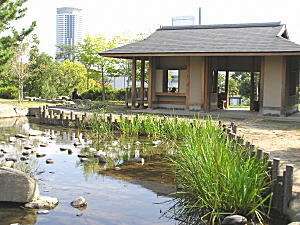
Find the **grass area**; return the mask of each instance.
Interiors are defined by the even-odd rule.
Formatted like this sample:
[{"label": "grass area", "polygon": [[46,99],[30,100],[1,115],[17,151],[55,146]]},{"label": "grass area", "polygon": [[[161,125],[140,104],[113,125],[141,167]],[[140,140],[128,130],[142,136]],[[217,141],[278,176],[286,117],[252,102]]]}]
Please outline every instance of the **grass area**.
[{"label": "grass area", "polygon": [[49,103],[33,101],[24,100],[22,103],[19,103],[17,99],[4,99],[0,98],[0,103],[7,104],[20,107],[37,107],[45,105],[50,105]]}]

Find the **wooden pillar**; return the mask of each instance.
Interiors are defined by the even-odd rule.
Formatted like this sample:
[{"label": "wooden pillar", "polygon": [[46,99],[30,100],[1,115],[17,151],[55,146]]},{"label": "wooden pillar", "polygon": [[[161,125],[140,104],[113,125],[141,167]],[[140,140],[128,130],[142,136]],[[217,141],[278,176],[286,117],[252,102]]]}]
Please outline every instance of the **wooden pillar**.
[{"label": "wooden pillar", "polygon": [[230,107],[229,106],[229,71],[226,71],[225,82],[225,89],[226,103],[226,108]]},{"label": "wooden pillar", "polygon": [[213,83],[213,93],[218,93],[218,71],[216,70],[214,70]]},{"label": "wooden pillar", "polygon": [[153,57],[149,57],[149,61],[148,78],[148,108],[152,108],[152,94],[153,86],[152,88],[153,84]]},{"label": "wooden pillar", "polygon": [[288,98],[287,89],[287,70],[286,72],[287,67],[287,63],[286,56],[283,56],[282,65],[282,76],[281,83],[281,100],[280,115],[283,116],[287,116],[287,96]]},{"label": "wooden pillar", "polygon": [[264,81],[265,65],[265,58],[263,55],[261,58],[261,66],[260,75],[260,79],[259,86],[260,84],[259,90],[260,88],[259,93],[259,111],[262,115],[263,113],[263,104],[264,88]]},{"label": "wooden pillar", "polygon": [[252,70],[250,80],[250,110],[253,111],[254,109],[254,99],[255,101],[254,90],[255,86],[254,79],[254,73]]},{"label": "wooden pillar", "polygon": [[143,108],[144,108],[144,99],[145,95],[144,97],[145,89],[144,90],[145,82],[145,60],[143,57],[141,60],[141,87],[140,91],[141,91],[140,95],[141,101],[140,107]]},{"label": "wooden pillar", "polygon": [[210,61],[209,57],[205,57],[205,61],[204,78],[204,110],[205,112],[209,112],[210,110],[210,98],[209,83],[209,78],[211,70],[210,69],[210,65],[209,61]]},{"label": "wooden pillar", "polygon": [[186,79],[186,104],[185,108],[188,109],[189,109],[190,99],[190,56],[187,56],[186,59],[187,68]]},{"label": "wooden pillar", "polygon": [[136,95],[137,97],[136,88],[136,58],[133,58],[132,61],[132,85],[131,96],[132,106],[130,107],[134,108],[136,105]]}]

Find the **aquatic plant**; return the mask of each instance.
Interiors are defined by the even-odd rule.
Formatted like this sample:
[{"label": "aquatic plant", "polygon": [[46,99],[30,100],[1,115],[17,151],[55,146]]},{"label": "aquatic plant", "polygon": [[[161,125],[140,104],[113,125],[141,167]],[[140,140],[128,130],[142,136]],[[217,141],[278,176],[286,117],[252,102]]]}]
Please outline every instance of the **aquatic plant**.
[{"label": "aquatic plant", "polygon": [[176,180],[182,189],[174,193],[174,198],[175,204],[168,212],[176,212],[171,216],[188,224],[200,224],[200,222],[205,222],[209,224],[220,224],[221,217],[227,214],[241,214],[247,216],[255,215],[258,220],[262,221],[263,215],[267,214],[270,207],[265,205],[270,201],[272,194],[265,195],[270,186],[267,170],[267,164],[266,160],[258,160],[256,155],[252,155],[249,148],[241,145],[234,141],[228,139],[220,127],[216,126],[209,118],[203,124],[201,129],[193,129],[189,130],[189,135],[185,136],[185,147],[178,150],[176,154],[172,159]]}]

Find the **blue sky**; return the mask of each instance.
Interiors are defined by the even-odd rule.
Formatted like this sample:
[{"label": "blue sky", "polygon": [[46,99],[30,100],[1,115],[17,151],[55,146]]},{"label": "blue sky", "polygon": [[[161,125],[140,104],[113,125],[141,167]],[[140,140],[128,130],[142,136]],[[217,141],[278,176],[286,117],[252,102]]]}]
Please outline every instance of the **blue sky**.
[{"label": "blue sky", "polygon": [[198,8],[202,7],[202,24],[217,24],[236,23],[259,22],[272,22],[279,21],[286,23],[291,40],[300,44],[300,0],[196,0],[29,0],[26,4],[28,8],[27,16],[18,23],[19,27],[28,25],[32,20],[36,20],[38,24],[36,31],[41,42],[40,46],[42,50],[49,54],[54,55],[55,49],[56,29],[55,24],[57,7],[78,7],[83,9],[85,25],[85,32],[92,35],[103,33],[110,35],[126,33],[148,33],[153,31],[161,25],[171,25],[172,16],[195,16],[198,22]]}]

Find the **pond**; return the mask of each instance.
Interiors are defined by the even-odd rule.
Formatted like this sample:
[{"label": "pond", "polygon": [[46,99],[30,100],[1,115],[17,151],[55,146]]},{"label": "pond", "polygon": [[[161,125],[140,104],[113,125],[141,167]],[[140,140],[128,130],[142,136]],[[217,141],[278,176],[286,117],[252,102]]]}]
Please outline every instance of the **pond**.
[{"label": "pond", "polygon": [[[33,150],[39,153],[46,153],[45,157],[36,158],[36,153],[30,154],[28,163],[35,171],[35,175],[39,182],[39,188],[42,195],[59,198],[59,205],[47,215],[39,215],[36,210],[25,210],[19,206],[3,204],[0,205],[0,224],[11,224],[15,223],[24,224],[102,224],[108,225],[121,224],[136,224],[140,225],[147,224],[176,224],[176,222],[162,216],[162,212],[169,208],[168,203],[161,204],[171,199],[168,194],[174,191],[173,180],[168,167],[165,163],[157,162],[154,157],[161,158],[161,154],[172,153],[173,146],[169,143],[153,145],[151,140],[144,138],[130,138],[114,137],[98,142],[87,132],[80,136],[76,130],[42,126],[29,122],[27,118],[19,118],[15,119],[0,119],[0,148],[6,151],[5,157],[15,157],[19,159],[25,146],[30,144],[34,146]],[[100,164],[93,159],[92,155],[95,149],[107,152],[108,164]],[[87,208],[79,210],[71,206],[69,202],[82,195],[88,202]],[[14,142],[9,142],[9,137],[13,137],[18,133],[25,134],[26,138],[18,139]],[[79,154],[88,154],[90,159],[86,162],[80,162]],[[61,147],[72,149],[72,154],[68,154],[68,151],[60,151]],[[27,136],[31,132],[39,132],[43,135],[35,136]],[[138,160],[131,160],[140,157],[145,159],[144,165]],[[54,160],[54,164],[46,164],[46,158]],[[47,147],[40,147],[41,143],[45,143]],[[82,144],[74,147],[75,142]],[[49,138],[54,134],[56,139]],[[0,161],[4,161],[4,156]]]}]

